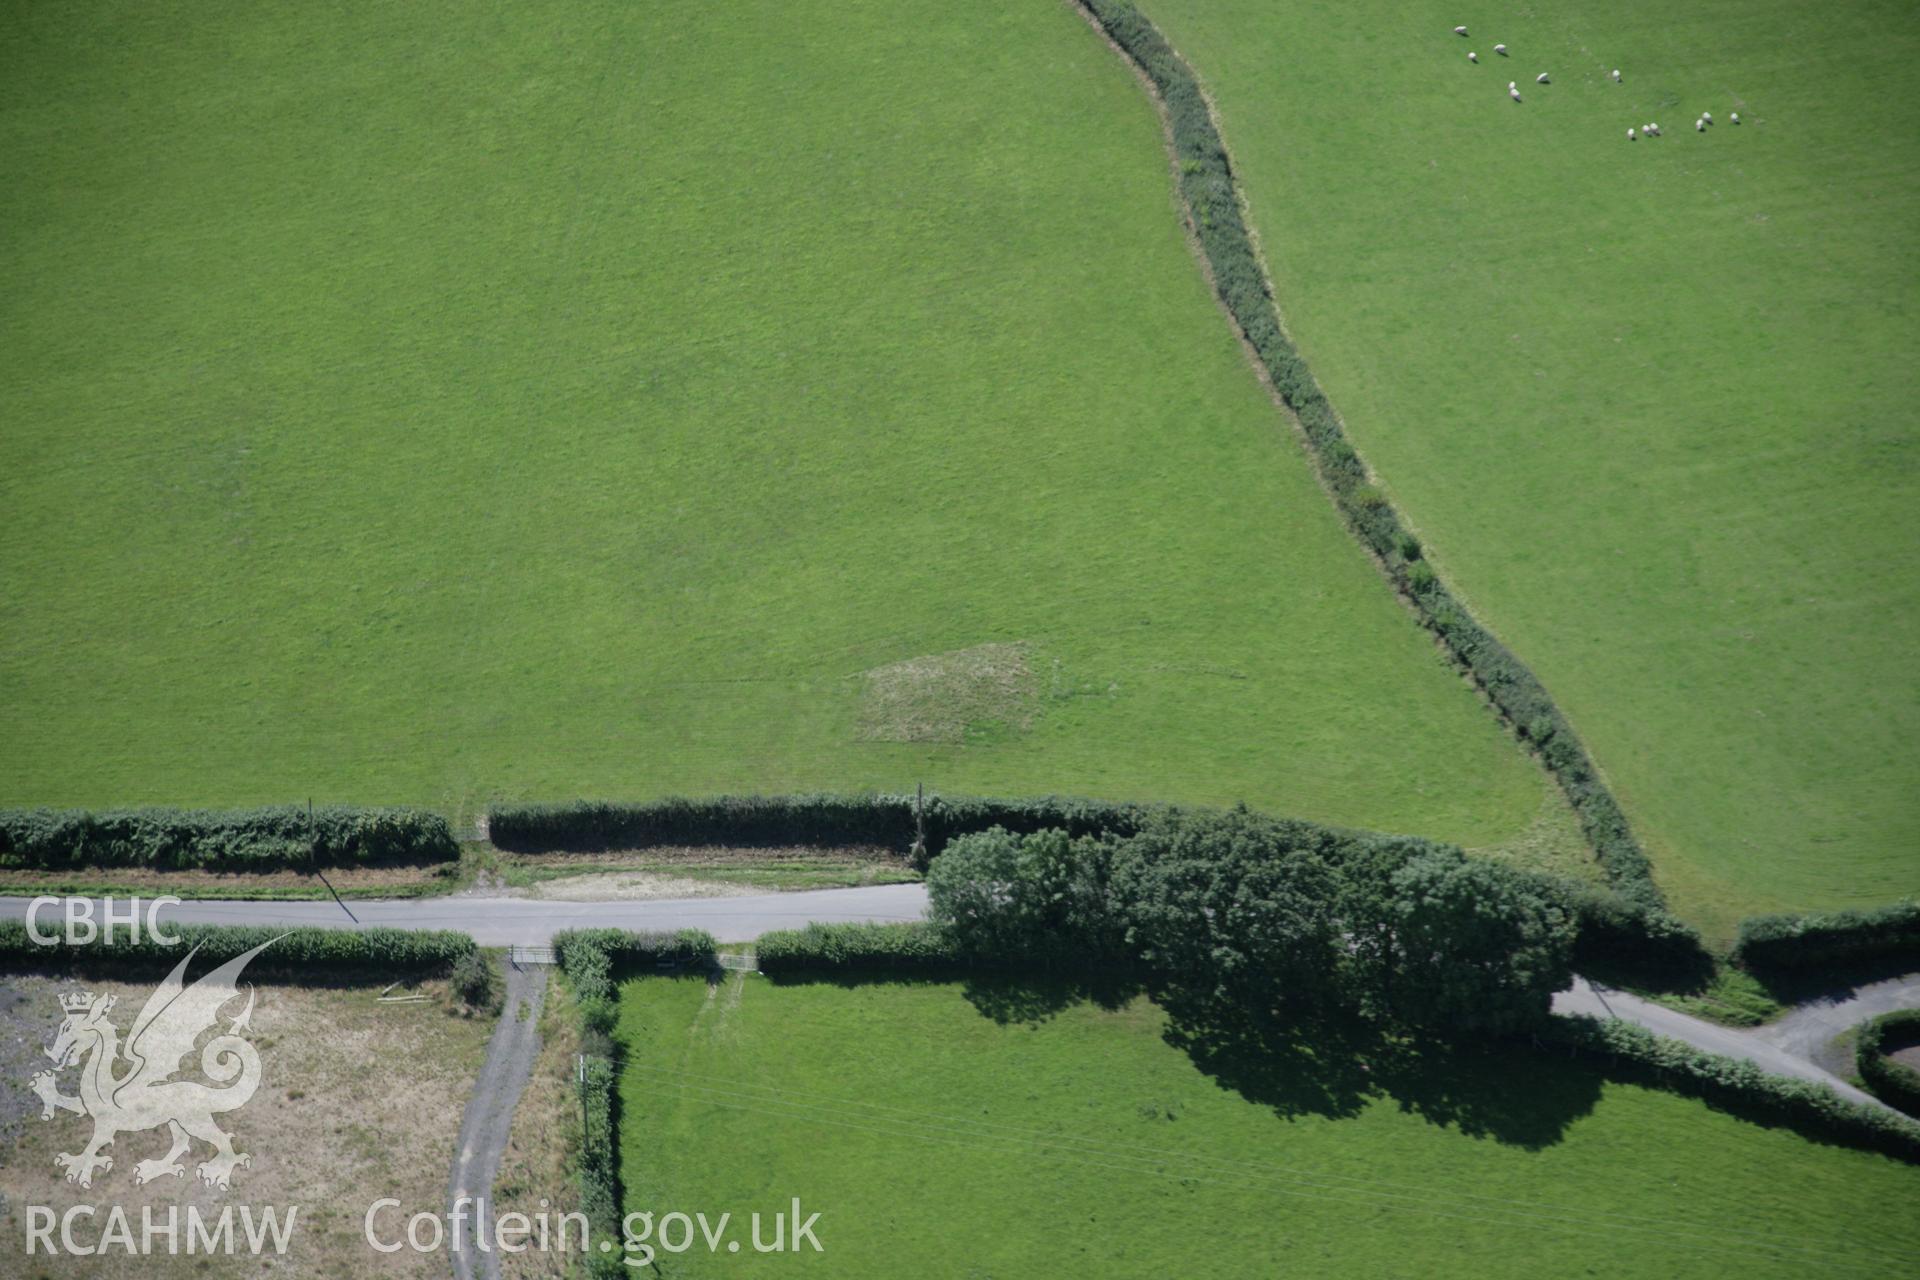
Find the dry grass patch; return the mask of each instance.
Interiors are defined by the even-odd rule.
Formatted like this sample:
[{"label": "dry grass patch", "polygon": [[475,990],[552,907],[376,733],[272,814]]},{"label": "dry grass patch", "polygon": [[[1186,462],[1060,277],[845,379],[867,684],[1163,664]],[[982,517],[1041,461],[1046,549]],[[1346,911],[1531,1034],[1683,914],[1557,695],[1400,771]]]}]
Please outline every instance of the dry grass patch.
[{"label": "dry grass patch", "polygon": [[858,734],[864,741],[961,743],[971,731],[995,725],[1023,731],[1030,727],[1039,707],[1039,682],[1029,663],[1029,647],[1022,643],[993,643],[905,660],[859,673],[863,685]]},{"label": "dry grass patch", "polygon": [[[192,898],[276,898],[329,897],[327,886],[307,871],[230,872],[119,867],[79,867],[57,870],[14,868],[0,870],[0,894],[23,895],[30,893],[91,894],[107,890],[153,895],[170,894]],[[420,866],[330,868],[325,871],[327,881],[343,896],[392,895],[411,896],[450,887],[459,871],[458,862]]]},{"label": "dry grass patch", "polygon": [[[254,1098],[220,1121],[252,1163],[236,1171],[230,1191],[217,1191],[195,1180],[193,1166],[208,1154],[199,1144],[186,1160],[187,1175],[134,1186],[134,1163],[165,1153],[163,1131],[122,1134],[109,1149],[115,1163],[86,1190],[66,1183],[52,1161],[55,1153],[81,1150],[91,1134],[90,1120],[61,1111],[48,1122],[27,1086],[61,1018],[58,995],[78,988],[119,997],[113,1020],[124,1031],[154,985],[13,974],[0,981],[0,1197],[0,1229],[11,1257],[23,1246],[27,1205],[44,1205],[59,1213],[76,1204],[124,1207],[137,1234],[142,1206],[178,1206],[183,1227],[188,1205],[212,1222],[225,1207],[299,1206],[288,1253],[282,1258],[175,1256],[35,1257],[23,1274],[38,1277],[152,1278],[282,1275],[338,1277],[445,1276],[444,1255],[376,1254],[363,1239],[362,1220],[373,1199],[391,1195],[411,1212],[444,1210],[452,1149],[494,1020],[466,1014],[440,981],[420,985],[421,1003],[378,1004],[379,987],[309,988],[263,984],[257,988],[251,1034],[264,1074]],[[98,1237],[104,1221],[76,1230],[84,1243]],[[72,1090],[72,1075],[61,1073],[62,1089]]]},{"label": "dry grass patch", "polygon": [[[541,1047],[528,1082],[515,1111],[507,1151],[503,1154],[494,1184],[493,1205],[495,1213],[521,1212],[531,1219],[543,1211],[553,1216],[579,1210],[577,1163],[581,1147],[580,1111],[573,1088],[575,1055],[580,1052],[579,1015],[570,991],[563,981],[550,981],[539,1027]],[[502,1255],[501,1280],[562,1280],[568,1273],[569,1255],[558,1251],[529,1250],[517,1255]]]}]

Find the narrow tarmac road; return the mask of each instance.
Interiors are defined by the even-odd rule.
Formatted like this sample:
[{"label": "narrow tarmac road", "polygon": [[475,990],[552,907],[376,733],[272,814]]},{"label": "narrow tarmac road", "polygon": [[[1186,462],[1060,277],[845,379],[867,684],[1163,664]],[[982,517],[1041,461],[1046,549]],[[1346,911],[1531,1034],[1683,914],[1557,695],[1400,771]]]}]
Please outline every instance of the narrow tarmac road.
[{"label": "narrow tarmac road", "polygon": [[[504,1005],[462,1120],[449,1181],[449,1221],[466,1223],[459,1235],[449,1239],[450,1256],[456,1280],[499,1280],[500,1252],[489,1239],[484,1249],[476,1239],[477,1223],[494,1219],[492,1188],[508,1143],[513,1116],[539,1050],[538,1021],[549,977],[545,966],[518,967],[508,963]],[[462,1216],[460,1201],[467,1202]]]},{"label": "narrow tarmac road", "polygon": [[1572,989],[1554,996],[1553,1011],[1558,1014],[1586,1014],[1594,1017],[1623,1019],[1662,1035],[1714,1053],[1752,1062],[1770,1073],[1825,1084],[1845,1099],[1877,1108],[1891,1110],[1878,1100],[1819,1066],[1809,1054],[1799,1054],[1770,1039],[1767,1033],[1782,1024],[1753,1029],[1738,1029],[1717,1025],[1620,991],[1592,985],[1586,979],[1576,978]]}]

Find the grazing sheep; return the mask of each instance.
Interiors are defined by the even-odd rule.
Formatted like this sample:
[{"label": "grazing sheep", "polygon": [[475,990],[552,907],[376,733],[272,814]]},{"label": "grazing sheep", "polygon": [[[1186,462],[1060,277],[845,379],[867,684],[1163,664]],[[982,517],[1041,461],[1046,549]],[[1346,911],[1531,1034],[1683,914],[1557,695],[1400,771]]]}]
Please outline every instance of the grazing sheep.
[{"label": "grazing sheep", "polygon": [[1621,80],[1621,71],[1615,68],[1611,73],[1611,77],[1614,82],[1619,83]]},{"label": "grazing sheep", "polygon": [[1730,122],[1737,126],[1740,122],[1740,118],[1738,112],[1733,112],[1730,116]]},{"label": "grazing sheep", "polygon": [[1464,37],[1468,34],[1468,29],[1464,26],[1456,26],[1453,30],[1456,35]]},{"label": "grazing sheep", "polygon": [[1506,56],[1508,47],[1501,43],[1494,46],[1495,53],[1501,56]]},{"label": "grazing sheep", "polygon": [[1477,64],[1477,53],[1470,51],[1467,56],[1469,61]]},{"label": "grazing sheep", "polygon": [[1517,102],[1521,101],[1521,96],[1517,88],[1510,87],[1510,96],[1513,101]]},{"label": "grazing sheep", "polygon": [[1658,136],[1661,131],[1656,123],[1647,123],[1643,128],[1643,132],[1647,134]]},{"label": "grazing sheep", "polygon": [[1637,135],[1635,129],[1630,126],[1626,132],[1627,138],[1630,142],[1636,140]]},{"label": "grazing sheep", "polygon": [[1710,111],[1708,112],[1704,112],[1701,118],[1709,124],[1713,123],[1713,118]]},{"label": "grazing sheep", "polygon": [[1549,77],[1547,73],[1541,73],[1536,78],[1536,83],[1541,84],[1545,84],[1549,83]]},{"label": "grazing sheep", "polygon": [[1706,119],[1702,118],[1696,120],[1696,130],[1704,132],[1707,124]]}]

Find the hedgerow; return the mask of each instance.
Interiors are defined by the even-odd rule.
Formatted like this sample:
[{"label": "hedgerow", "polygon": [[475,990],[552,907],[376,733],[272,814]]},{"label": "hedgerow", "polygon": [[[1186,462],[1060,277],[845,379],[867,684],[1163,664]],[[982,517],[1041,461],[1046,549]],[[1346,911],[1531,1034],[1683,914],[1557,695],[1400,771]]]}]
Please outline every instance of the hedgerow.
[{"label": "hedgerow", "polygon": [[1920,901],[1907,901],[1876,909],[1817,914],[1773,915],[1749,918],[1741,923],[1733,954],[1737,962],[1757,971],[1784,971],[1899,956],[1920,957]]},{"label": "hedgerow", "polygon": [[[459,960],[476,952],[472,936],[456,931],[417,931],[385,928],[353,929],[294,928],[289,930],[262,926],[170,925],[165,930],[180,940],[177,945],[162,944],[144,933],[137,943],[117,932],[110,946],[99,939],[83,944],[37,942],[30,937],[24,921],[0,921],[0,966],[146,971],[170,967],[197,947],[195,969],[224,962],[272,940],[272,945],[247,967],[247,975],[288,979],[350,975],[421,975],[446,972]],[[41,921],[41,934],[62,933],[50,920]]]},{"label": "hedgerow", "polygon": [[1920,1010],[1902,1010],[1872,1019],[1860,1027],[1856,1041],[1856,1067],[1861,1078],[1871,1091],[1883,1101],[1911,1115],[1920,1116],[1920,1072],[1887,1056],[1890,1051],[1920,1041]]},{"label": "hedgerow", "polygon": [[694,929],[644,932],[601,928],[567,931],[554,935],[553,944],[558,962],[570,980],[586,1026],[603,1035],[609,1033],[617,1017],[617,980],[641,970],[656,970],[662,967],[708,969],[715,965],[716,942],[708,932]]},{"label": "hedgerow", "polygon": [[1920,1164],[1920,1123],[1900,1114],[1846,1100],[1826,1086],[1812,1081],[1771,1075],[1753,1063],[1702,1051],[1626,1022],[1579,1016],[1554,1018],[1535,1037],[1628,1070],[1649,1083],[1760,1119],[1788,1123]]},{"label": "hedgerow", "polygon": [[967,964],[939,929],[929,923],[891,923],[811,924],[802,929],[764,934],[756,944],[757,966],[763,974],[774,976],[804,972],[849,971],[893,971],[936,972],[960,969]]},{"label": "hedgerow", "polygon": [[1231,162],[1196,76],[1149,20],[1127,0],[1082,0],[1101,27],[1152,81],[1166,107],[1176,155],[1178,186],[1221,299],[1278,393],[1297,417],[1321,476],[1344,517],[1432,630],[1490,698],[1516,734],[1538,752],[1567,795],[1611,887],[1650,909],[1664,906],[1645,854],[1570,725],[1535,675],[1471,615],[1424,559],[1421,544],[1378,489],[1321,388],[1285,333],[1245,222]]},{"label": "hedgerow", "polygon": [[591,801],[494,806],[489,812],[489,836],[495,845],[514,852],[597,851],[670,845],[729,845],[739,847],[810,845],[829,847],[880,846],[930,859],[954,836],[997,826],[1021,833],[1057,826],[1080,834],[1132,830],[1153,807],[1056,797],[1017,799],[951,796],[803,794],[786,796],[724,796],[627,803]]},{"label": "hedgerow", "polygon": [[[553,938],[556,958],[573,989],[585,1031],[584,1043],[605,1045],[617,1014],[616,981],[637,970],[663,966],[709,968],[715,964],[716,941],[704,930],[642,932],[602,928],[561,932]],[[579,1080],[584,1126],[579,1176],[582,1208],[589,1222],[591,1243],[585,1266],[588,1276],[609,1277],[626,1274],[619,1248],[621,1219],[618,1178],[616,1091],[617,1068],[610,1050],[583,1054]],[[597,1249],[599,1240],[611,1240],[616,1247],[605,1255]]]},{"label": "hedgerow", "polygon": [[86,866],[258,871],[291,867],[420,864],[456,860],[460,853],[444,816],[417,809],[331,806],[310,811],[295,805],[228,811],[148,809],[99,812],[40,809],[0,811],[0,867],[50,869]]},{"label": "hedgerow", "polygon": [[[621,1217],[617,1164],[616,1068],[610,1059],[589,1054],[583,1060],[577,1085],[580,1092],[584,1126],[579,1174],[581,1209],[588,1221],[589,1237],[585,1271],[591,1277],[611,1277],[627,1274],[619,1251]],[[599,1247],[601,1241],[611,1241],[615,1248],[603,1253]]]}]

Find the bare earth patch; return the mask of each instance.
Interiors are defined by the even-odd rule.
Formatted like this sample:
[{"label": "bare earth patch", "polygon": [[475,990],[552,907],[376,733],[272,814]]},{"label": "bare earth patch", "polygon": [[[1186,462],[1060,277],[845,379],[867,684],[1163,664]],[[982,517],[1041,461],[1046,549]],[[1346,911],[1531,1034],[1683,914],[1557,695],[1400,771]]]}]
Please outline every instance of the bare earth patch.
[{"label": "bare earth patch", "polygon": [[[236,1170],[230,1191],[214,1190],[195,1179],[192,1167],[209,1153],[199,1144],[186,1159],[186,1175],[134,1186],[136,1161],[164,1155],[168,1136],[159,1130],[119,1135],[108,1150],[115,1163],[86,1190],[65,1182],[52,1157],[84,1148],[93,1127],[87,1118],[60,1111],[48,1122],[28,1085],[32,1073],[49,1065],[41,1053],[61,1021],[59,994],[77,989],[118,996],[113,1019],[125,1031],[154,984],[0,974],[0,1231],[8,1257],[24,1250],[27,1206],[97,1206],[100,1216],[75,1228],[80,1243],[98,1241],[110,1206],[123,1206],[138,1240],[143,1205],[161,1217],[175,1205],[184,1232],[188,1205],[210,1223],[230,1204],[238,1233],[240,1207],[299,1207],[288,1250],[284,1257],[208,1256],[160,1252],[143,1258],[116,1250],[101,1257],[35,1256],[24,1272],[7,1263],[0,1271],[41,1277],[223,1277],[228,1276],[443,1277],[449,1266],[440,1254],[376,1254],[363,1239],[362,1220],[375,1198],[394,1196],[406,1209],[382,1220],[389,1235],[417,1210],[443,1212],[453,1146],[492,1025],[491,1017],[464,1015],[439,982],[421,986],[427,1001],[378,1004],[379,987],[309,988],[262,984],[257,989],[250,1039],[259,1051],[263,1081],[250,1101],[219,1119],[251,1164]],[[73,1090],[72,1072],[61,1073],[62,1089]],[[192,1056],[183,1078],[198,1078]]]},{"label": "bare earth patch", "polygon": [[1040,705],[1040,684],[1029,663],[1029,647],[1022,643],[994,643],[904,660],[858,674],[863,684],[858,733],[862,740],[897,742],[963,742],[969,730],[998,724],[1022,731],[1030,727]]}]

